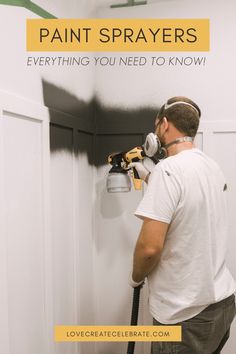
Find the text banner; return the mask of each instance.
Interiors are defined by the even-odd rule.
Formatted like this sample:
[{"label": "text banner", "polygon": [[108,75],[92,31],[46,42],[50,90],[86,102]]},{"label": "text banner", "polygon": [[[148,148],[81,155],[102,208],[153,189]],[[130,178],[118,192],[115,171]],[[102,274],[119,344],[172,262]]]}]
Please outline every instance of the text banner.
[{"label": "text banner", "polygon": [[55,342],[73,342],[77,341],[90,342],[125,342],[129,341],[142,342],[151,341],[180,342],[182,337],[181,326],[55,326]]},{"label": "text banner", "polygon": [[143,52],[148,51],[178,52],[179,51],[209,51],[210,45],[209,19],[27,19],[27,51],[42,51],[46,52],[57,51],[62,52],[75,51],[112,52],[117,51],[121,52],[130,51],[130,52],[139,51]]}]

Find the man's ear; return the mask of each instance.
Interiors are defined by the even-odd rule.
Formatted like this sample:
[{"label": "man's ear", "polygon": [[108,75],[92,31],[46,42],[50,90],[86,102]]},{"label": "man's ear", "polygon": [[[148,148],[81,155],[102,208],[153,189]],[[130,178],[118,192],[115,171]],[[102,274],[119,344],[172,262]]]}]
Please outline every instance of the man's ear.
[{"label": "man's ear", "polygon": [[168,130],[169,124],[168,119],[165,117],[164,116],[163,121],[164,129],[167,130]]}]

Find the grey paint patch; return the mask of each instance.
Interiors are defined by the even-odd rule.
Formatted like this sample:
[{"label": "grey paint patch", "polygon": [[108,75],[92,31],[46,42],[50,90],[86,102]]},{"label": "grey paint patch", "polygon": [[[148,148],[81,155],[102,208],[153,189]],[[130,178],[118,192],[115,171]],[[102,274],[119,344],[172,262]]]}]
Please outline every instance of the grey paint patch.
[{"label": "grey paint patch", "polygon": [[[91,165],[100,166],[107,163],[107,157],[111,152],[122,151],[127,151],[135,146],[143,143],[145,135],[154,129],[154,123],[158,108],[150,107],[145,107],[134,109],[107,107],[95,98],[88,102],[79,99],[64,89],[56,86],[48,82],[42,81],[44,102],[49,109],[51,126],[50,141],[50,148],[52,153],[59,150],[74,150],[75,153],[86,153],[88,156],[88,160]],[[72,146],[63,138],[64,134],[59,134],[61,129],[70,130],[72,135]],[[79,133],[87,134],[89,145],[92,141],[92,148],[89,148],[84,142],[80,144]]]}]

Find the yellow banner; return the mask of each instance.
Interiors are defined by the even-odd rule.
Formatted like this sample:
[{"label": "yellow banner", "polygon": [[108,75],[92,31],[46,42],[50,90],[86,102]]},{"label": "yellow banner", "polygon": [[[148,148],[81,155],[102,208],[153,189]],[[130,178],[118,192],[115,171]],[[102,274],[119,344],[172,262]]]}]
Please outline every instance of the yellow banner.
[{"label": "yellow banner", "polygon": [[53,51],[66,52],[73,51],[113,52],[117,51],[121,52],[130,51],[128,52],[162,51],[164,52],[177,51],[209,51],[210,45],[210,40],[209,19],[27,19],[27,51],[44,51],[49,52]]},{"label": "yellow banner", "polygon": [[181,326],[55,326],[55,342],[79,342],[77,341],[85,342],[126,342],[131,341],[138,342],[155,341],[176,342],[180,342],[182,338]]}]

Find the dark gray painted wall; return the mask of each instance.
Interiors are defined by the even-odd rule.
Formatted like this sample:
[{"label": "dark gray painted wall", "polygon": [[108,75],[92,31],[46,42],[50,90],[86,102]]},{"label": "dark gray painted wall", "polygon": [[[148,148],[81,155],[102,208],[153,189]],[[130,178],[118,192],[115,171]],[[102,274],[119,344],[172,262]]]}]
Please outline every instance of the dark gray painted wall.
[{"label": "dark gray painted wall", "polygon": [[[107,157],[111,152],[126,151],[143,142],[145,136],[148,132],[153,131],[155,118],[158,108],[148,107],[133,109],[107,107],[94,98],[89,103],[79,99],[65,90],[43,80],[43,93],[45,105],[49,108],[51,125],[50,142],[51,151],[66,150],[74,149],[75,153],[82,152],[88,154],[88,160],[91,165],[100,166],[107,163]],[[71,135],[71,145],[65,138],[65,134],[60,134],[60,129],[69,130]],[[88,144],[80,142],[80,133],[84,133],[87,137]]]}]

